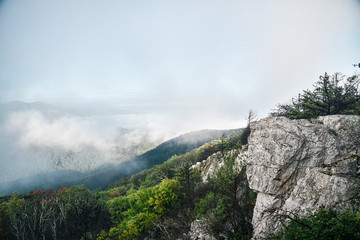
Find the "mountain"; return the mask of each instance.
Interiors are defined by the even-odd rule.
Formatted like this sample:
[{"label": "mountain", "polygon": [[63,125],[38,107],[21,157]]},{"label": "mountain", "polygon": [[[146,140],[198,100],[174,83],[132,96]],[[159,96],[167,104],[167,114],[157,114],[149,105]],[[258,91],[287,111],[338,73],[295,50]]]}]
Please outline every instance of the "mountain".
[{"label": "mountain", "polygon": [[172,156],[182,154],[190,151],[199,147],[205,143],[218,138],[222,136],[226,136],[233,132],[239,131],[239,129],[235,129],[231,130],[201,130],[188,133],[179,136],[173,139],[166,141],[155,148],[129,160],[119,164],[113,164],[105,165],[100,168],[85,175],[74,183],[79,184],[86,184],[90,189],[102,188],[122,178],[130,176],[144,169],[147,169],[157,165],[161,164],[167,160]]},{"label": "mountain", "polygon": [[[129,158],[125,161],[118,164],[112,163],[106,163],[94,169],[84,172],[73,170],[63,169],[50,171],[36,174],[11,181],[2,182],[0,185],[0,195],[5,195],[17,191],[21,193],[25,193],[34,190],[56,188],[62,186],[68,186],[80,184],[84,184],[92,189],[103,188],[107,185],[124,177],[130,176],[135,173],[158,164],[161,164],[173,155],[186,153],[210,141],[239,130],[201,130],[184,134],[163,143],[153,149],[138,156]],[[85,162],[87,156],[91,156],[88,154],[83,156]],[[76,160],[73,155],[72,159]]]},{"label": "mountain", "polygon": [[144,166],[143,168],[148,168],[151,166],[161,164],[165,161],[172,156],[176,154],[182,154],[190,151],[200,146],[209,141],[220,138],[222,136],[227,136],[231,133],[240,130],[238,129],[233,129],[231,130],[204,130],[196,131],[185,134],[161,144],[156,148],[145,153],[135,158],[135,162]]},{"label": "mountain", "polygon": [[[94,225],[90,231],[97,236],[101,231],[101,239],[111,236],[118,238],[130,228],[141,229],[131,236],[138,239],[216,239],[225,238],[261,240],[270,238],[292,219],[299,224],[308,215],[302,226],[315,236],[325,236],[324,239],[331,239],[333,235],[344,236],[337,239],[355,239],[359,232],[358,211],[360,184],[359,176],[360,170],[360,116],[344,115],[332,115],[309,120],[291,120],[284,117],[270,117],[251,123],[247,145],[242,146],[239,141],[245,131],[238,131],[227,138],[218,139],[184,154],[176,156],[161,164],[168,154],[173,154],[193,148],[206,139],[231,132],[204,130],[183,135],[162,144],[152,150],[121,164],[104,166],[98,171],[72,178],[72,172],[63,172],[58,178],[67,177],[73,181],[86,182],[96,187],[133,173],[152,164],[160,164],[113,184],[104,191],[91,191],[81,186],[58,191],[37,191],[23,196],[26,203],[23,207],[29,216],[35,216],[39,201],[47,201],[46,194],[52,194],[59,199],[71,199],[75,196],[84,198],[79,207],[86,213],[96,214],[93,220],[96,224],[104,213],[111,215],[104,226]],[[95,207],[102,205],[105,212],[97,212],[87,206],[91,205]],[[312,217],[320,209],[331,214]],[[76,218],[76,223],[88,223],[88,218]],[[5,205],[13,199],[8,196],[0,199]],[[44,175],[41,181],[47,181],[43,186],[54,183]],[[150,221],[155,222],[156,226],[146,224]],[[68,206],[76,203],[67,200]],[[158,206],[162,206],[161,211],[155,211]],[[20,221],[29,222],[30,217]],[[51,218],[57,219],[58,213]],[[52,232],[48,231],[47,235],[52,236]],[[140,215],[143,221],[137,221]],[[118,224],[118,218],[123,223]]]}]

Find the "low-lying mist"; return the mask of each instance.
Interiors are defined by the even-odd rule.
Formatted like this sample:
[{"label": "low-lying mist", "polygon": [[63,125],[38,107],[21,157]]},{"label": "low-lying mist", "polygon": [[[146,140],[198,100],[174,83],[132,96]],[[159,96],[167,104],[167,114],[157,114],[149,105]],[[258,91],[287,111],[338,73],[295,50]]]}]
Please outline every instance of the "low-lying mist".
[{"label": "low-lying mist", "polygon": [[[222,131],[212,130],[200,131],[185,135],[181,135],[195,130],[208,129],[234,129],[244,126],[243,122],[232,118],[227,119],[213,108],[200,108],[201,112],[173,107],[160,111],[149,109],[134,108],[126,111],[108,111],[99,104],[92,110],[73,108],[61,108],[37,102],[33,103],[13,102],[0,105],[0,195],[7,194],[17,191],[24,193],[38,188],[54,188],[66,185],[83,184],[96,188],[102,187],[122,177],[164,161],[173,155],[184,153],[185,149],[195,148],[206,142],[221,136]],[[160,144],[179,135],[183,136],[165,144]]]},{"label": "low-lying mist", "polygon": [[130,129],[121,126],[128,116],[124,115],[106,116],[107,120],[102,116],[80,116],[43,104],[10,103],[0,109],[0,178],[0,183],[37,174],[61,170],[72,170],[82,172],[91,171],[105,164],[114,164],[122,162],[151,149],[163,141],[163,137],[158,134],[153,136],[148,129]]}]

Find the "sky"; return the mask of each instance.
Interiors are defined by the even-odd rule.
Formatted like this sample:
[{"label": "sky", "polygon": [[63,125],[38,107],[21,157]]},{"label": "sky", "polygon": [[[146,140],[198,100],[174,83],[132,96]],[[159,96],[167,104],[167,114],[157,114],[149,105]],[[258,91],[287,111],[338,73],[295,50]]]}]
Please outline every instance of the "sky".
[{"label": "sky", "polygon": [[104,1],[88,0],[1,0],[0,5],[0,104],[13,101],[42,102],[94,116],[107,124],[120,122],[128,127],[156,129],[178,133],[196,129],[211,128],[221,129],[242,127],[249,109],[256,111],[259,117],[266,117],[277,104],[286,102],[303,90],[310,89],[319,76],[325,73],[341,72],[347,76],[360,72],[351,65],[360,62],[360,0],[280,0],[266,1],[226,0],[184,0],[180,1],[156,0],[108,0]]}]

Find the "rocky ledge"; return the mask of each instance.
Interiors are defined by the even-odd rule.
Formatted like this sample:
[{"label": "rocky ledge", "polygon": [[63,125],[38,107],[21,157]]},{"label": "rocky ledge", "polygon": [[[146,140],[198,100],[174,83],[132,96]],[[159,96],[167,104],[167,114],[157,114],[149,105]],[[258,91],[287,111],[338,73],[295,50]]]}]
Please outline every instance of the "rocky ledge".
[{"label": "rocky ledge", "polygon": [[360,116],[339,115],[320,117],[312,121],[304,120],[290,120],[284,117],[266,118],[251,124],[251,132],[247,155],[247,176],[250,188],[258,193],[252,221],[254,229],[254,239],[265,239],[272,233],[281,228],[281,218],[284,214],[293,213],[302,216],[315,211],[322,206],[329,208],[354,210],[360,189],[360,172],[359,168],[360,162]]}]

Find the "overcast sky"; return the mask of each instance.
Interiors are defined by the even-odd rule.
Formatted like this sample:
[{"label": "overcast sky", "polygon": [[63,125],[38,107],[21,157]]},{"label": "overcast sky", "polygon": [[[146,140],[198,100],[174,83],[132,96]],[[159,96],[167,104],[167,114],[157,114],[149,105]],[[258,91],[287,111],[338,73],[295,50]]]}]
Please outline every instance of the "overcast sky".
[{"label": "overcast sky", "polygon": [[172,126],[185,125],[190,129],[199,128],[226,128],[239,127],[250,108],[256,111],[260,117],[267,116],[277,103],[283,103],[303,90],[311,87],[321,74],[339,72],[350,76],[357,71],[351,64],[360,62],[360,0],[275,0],[271,1],[191,0],[172,1],[166,0],[134,0],[130,1],[114,0],[0,0],[0,102],[20,101],[31,102],[39,101],[68,108],[79,108],[100,113],[151,113],[151,125],[162,128],[164,119],[172,119]]}]

